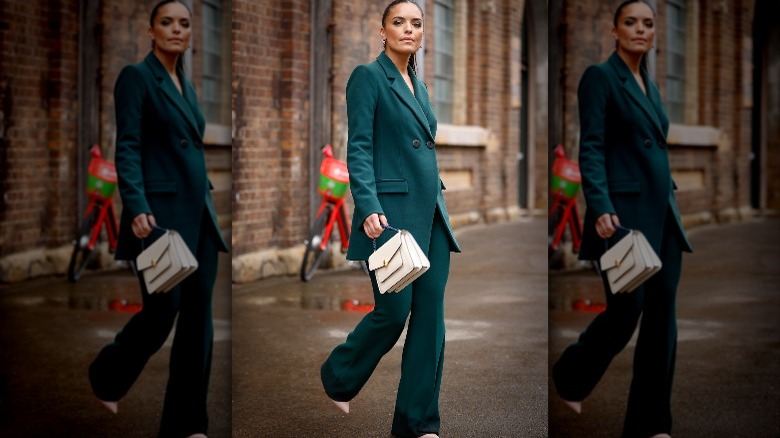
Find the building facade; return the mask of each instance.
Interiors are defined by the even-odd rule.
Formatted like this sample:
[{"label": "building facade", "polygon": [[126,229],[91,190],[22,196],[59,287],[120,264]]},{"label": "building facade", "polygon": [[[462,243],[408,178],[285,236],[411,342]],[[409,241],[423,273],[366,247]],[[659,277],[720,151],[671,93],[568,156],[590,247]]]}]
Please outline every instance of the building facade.
[{"label": "building facade", "polygon": [[[767,17],[778,17],[778,2],[773,0],[649,0],[656,13],[656,47],[648,57],[649,74],[658,84],[671,124],[668,141],[672,175],[679,189],[676,194],[685,225],[741,220],[760,214],[771,215],[780,212],[780,159],[779,74],[778,26]],[[564,144],[570,157],[577,157],[579,140],[579,118],[577,106],[577,86],[584,70],[590,65],[607,59],[615,48],[611,34],[613,15],[619,1],[576,1],[558,0],[551,3],[551,25],[555,26],[551,47],[560,48],[550,52],[551,76],[556,78],[551,95],[550,144]]]},{"label": "building facade", "polygon": [[[65,272],[73,241],[88,200],[85,190],[90,145],[100,144],[104,157],[113,160],[115,133],[113,87],[119,72],[125,65],[141,61],[151,49],[147,33],[150,12],[156,0],[110,2],[94,0],[34,2],[18,0],[6,0],[0,3],[0,181],[0,281],[17,281],[39,275]],[[230,33],[231,1],[195,0],[187,2],[193,12],[193,47],[186,56],[186,69],[196,85],[207,122],[206,151],[211,178],[216,187],[214,196],[223,229],[230,231],[230,203]],[[111,264],[111,257],[103,253],[102,262]]]},{"label": "building facade", "polygon": [[[319,176],[320,146],[331,143],[340,159],[346,156],[347,127],[345,89],[350,73],[359,64],[370,62],[381,52],[380,26],[386,1],[300,0],[244,1],[235,1],[233,30],[233,90],[235,125],[233,144],[233,281],[244,282],[271,275],[296,273],[313,216],[320,201],[315,189]],[[425,15],[425,38],[419,55],[419,76],[427,85],[438,117],[437,152],[441,176],[447,187],[445,196],[454,226],[506,220],[546,210],[547,115],[547,2],[506,0],[478,1],[462,0],[420,1]]]}]

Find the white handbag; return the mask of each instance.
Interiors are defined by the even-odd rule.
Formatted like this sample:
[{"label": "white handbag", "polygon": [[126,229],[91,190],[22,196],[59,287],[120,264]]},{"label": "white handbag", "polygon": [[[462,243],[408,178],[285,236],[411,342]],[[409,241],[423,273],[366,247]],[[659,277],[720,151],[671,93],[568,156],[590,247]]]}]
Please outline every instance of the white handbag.
[{"label": "white handbag", "polygon": [[136,268],[142,273],[147,290],[150,294],[157,292],[168,292],[198,268],[197,261],[179,234],[172,230],[165,230],[164,234],[151,245],[140,253],[136,260]]},{"label": "white handbag", "polygon": [[368,269],[375,272],[376,280],[380,293],[393,292],[399,292],[428,270],[430,266],[430,262],[410,232],[406,230],[399,230],[387,225],[387,228],[396,231],[395,235],[378,249],[374,239],[374,251],[368,260]]},{"label": "white handbag", "polygon": [[600,269],[605,272],[612,293],[630,292],[636,289],[645,281],[660,270],[662,266],[661,261],[643,234],[639,231],[618,227],[630,232],[604,253],[600,259]]}]

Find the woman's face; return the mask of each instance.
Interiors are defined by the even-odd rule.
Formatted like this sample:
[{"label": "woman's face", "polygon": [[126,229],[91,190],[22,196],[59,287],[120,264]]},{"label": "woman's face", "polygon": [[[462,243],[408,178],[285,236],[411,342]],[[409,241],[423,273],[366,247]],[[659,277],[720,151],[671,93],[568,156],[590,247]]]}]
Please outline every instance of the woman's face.
[{"label": "woman's face", "polygon": [[616,28],[613,28],[612,33],[617,40],[618,50],[635,54],[641,54],[649,52],[653,45],[655,34],[654,22],[655,18],[654,14],[650,7],[644,3],[638,2],[627,5],[622,11],[618,19]]},{"label": "woman's face", "polygon": [[417,52],[421,45],[423,37],[423,22],[422,13],[418,7],[411,3],[399,3],[391,9],[383,26],[380,30],[380,34],[386,41],[385,49],[389,52],[395,52],[400,54],[411,55]]},{"label": "woman's face", "polygon": [[177,2],[173,2],[160,7],[151,27],[148,32],[155,49],[165,53],[174,54],[182,54],[189,46],[191,35],[190,13],[184,5]]}]

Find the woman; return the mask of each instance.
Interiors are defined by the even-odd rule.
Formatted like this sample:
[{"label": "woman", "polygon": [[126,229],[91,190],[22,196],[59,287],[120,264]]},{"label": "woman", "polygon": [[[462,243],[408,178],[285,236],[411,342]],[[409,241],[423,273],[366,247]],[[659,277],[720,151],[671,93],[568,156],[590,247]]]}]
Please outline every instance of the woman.
[{"label": "woman", "polygon": [[152,43],[152,51],[143,62],[125,67],[117,80],[114,93],[117,125],[116,165],[123,207],[116,259],[134,261],[142,249],[142,243],[151,244],[159,232],[152,233],[154,227],[178,231],[198,261],[199,268],[169,293],[148,294],[140,273],[143,307],[99,354],[90,367],[89,375],[93,391],[108,409],[116,414],[118,401],[127,393],[148,360],[165,343],[178,312],[178,319],[170,360],[170,370],[159,436],[172,437],[203,437],[207,431],[206,399],[211,362],[213,333],[212,310],[212,292],[216,277],[218,251],[228,251],[220,232],[210,192],[203,149],[204,121],[192,83],[185,78],[181,57],[189,46],[191,38],[191,12],[181,1],[167,0],[156,5],[152,11],[148,33]]},{"label": "woman", "polygon": [[349,413],[349,401],[357,395],[384,354],[390,350],[399,338],[411,311],[411,317],[403,351],[401,376],[391,433],[401,437],[436,437],[440,426],[438,399],[443,365],[444,335],[443,297],[448,275],[451,251],[461,252],[450,227],[438,171],[435,148],[436,120],[424,85],[415,75],[415,54],[420,47],[423,37],[423,12],[416,2],[409,0],[395,0],[384,11],[380,32],[385,49],[373,63],[357,66],[347,83],[348,137],[348,166],[355,207],[350,245],[347,256],[351,260],[367,260],[373,250],[372,238],[378,247],[392,237],[392,232],[383,233],[383,227],[389,224],[395,228],[409,230],[430,260],[430,269],[400,293],[379,294],[374,273],[371,274],[376,308],[360,322],[344,343],[336,347],[322,366],[321,377],[327,395],[345,412]]},{"label": "woman", "polygon": [[633,0],[622,3],[615,13],[613,33],[617,49],[606,62],[589,67],[584,74],[578,90],[581,137],[579,161],[587,207],[580,259],[597,260],[605,250],[605,238],[613,243],[626,233],[615,229],[618,225],[643,232],[663,262],[663,268],[632,293],[612,294],[604,277],[607,309],[597,316],[576,343],[567,348],[553,368],[553,377],[558,394],[579,414],[582,401],[588,396],[606,370],[612,358],[624,348],[635,330],[640,314],[642,318],[634,359],[634,370],[623,433],[627,437],[668,437],[671,432],[671,413],[670,402],[677,336],[675,308],[675,297],[681,269],[681,251],[692,251],[682,226],[673,190],[666,140],[669,124],[661,103],[658,86],[649,79],[645,65],[645,55],[653,47],[655,15],[651,7],[643,0]]}]

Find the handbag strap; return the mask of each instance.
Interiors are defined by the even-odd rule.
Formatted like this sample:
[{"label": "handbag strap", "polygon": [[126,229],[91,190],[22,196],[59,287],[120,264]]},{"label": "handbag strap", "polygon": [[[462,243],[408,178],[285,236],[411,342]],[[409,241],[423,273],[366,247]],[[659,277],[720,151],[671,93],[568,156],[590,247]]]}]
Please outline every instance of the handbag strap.
[{"label": "handbag strap", "polygon": [[[150,231],[150,234],[145,237],[140,239],[142,248],[142,251],[145,250],[144,240],[150,237],[152,233]],[[169,230],[164,228],[154,225],[152,226],[153,230],[156,229],[161,231],[166,232]]]},{"label": "handbag strap", "polygon": [[[615,228],[626,231],[629,233],[633,231],[632,229],[627,228],[620,225],[612,224],[616,227]],[[609,239],[613,236],[611,236],[608,238],[603,239],[604,241],[605,246],[605,250],[608,250],[609,248]]]},{"label": "handbag strap", "polygon": [[[393,227],[388,224],[382,224],[380,223],[383,229],[389,229],[398,232],[402,231],[398,229]],[[373,250],[375,253],[377,249],[376,244],[376,239],[373,239],[372,242],[373,246]]]}]

